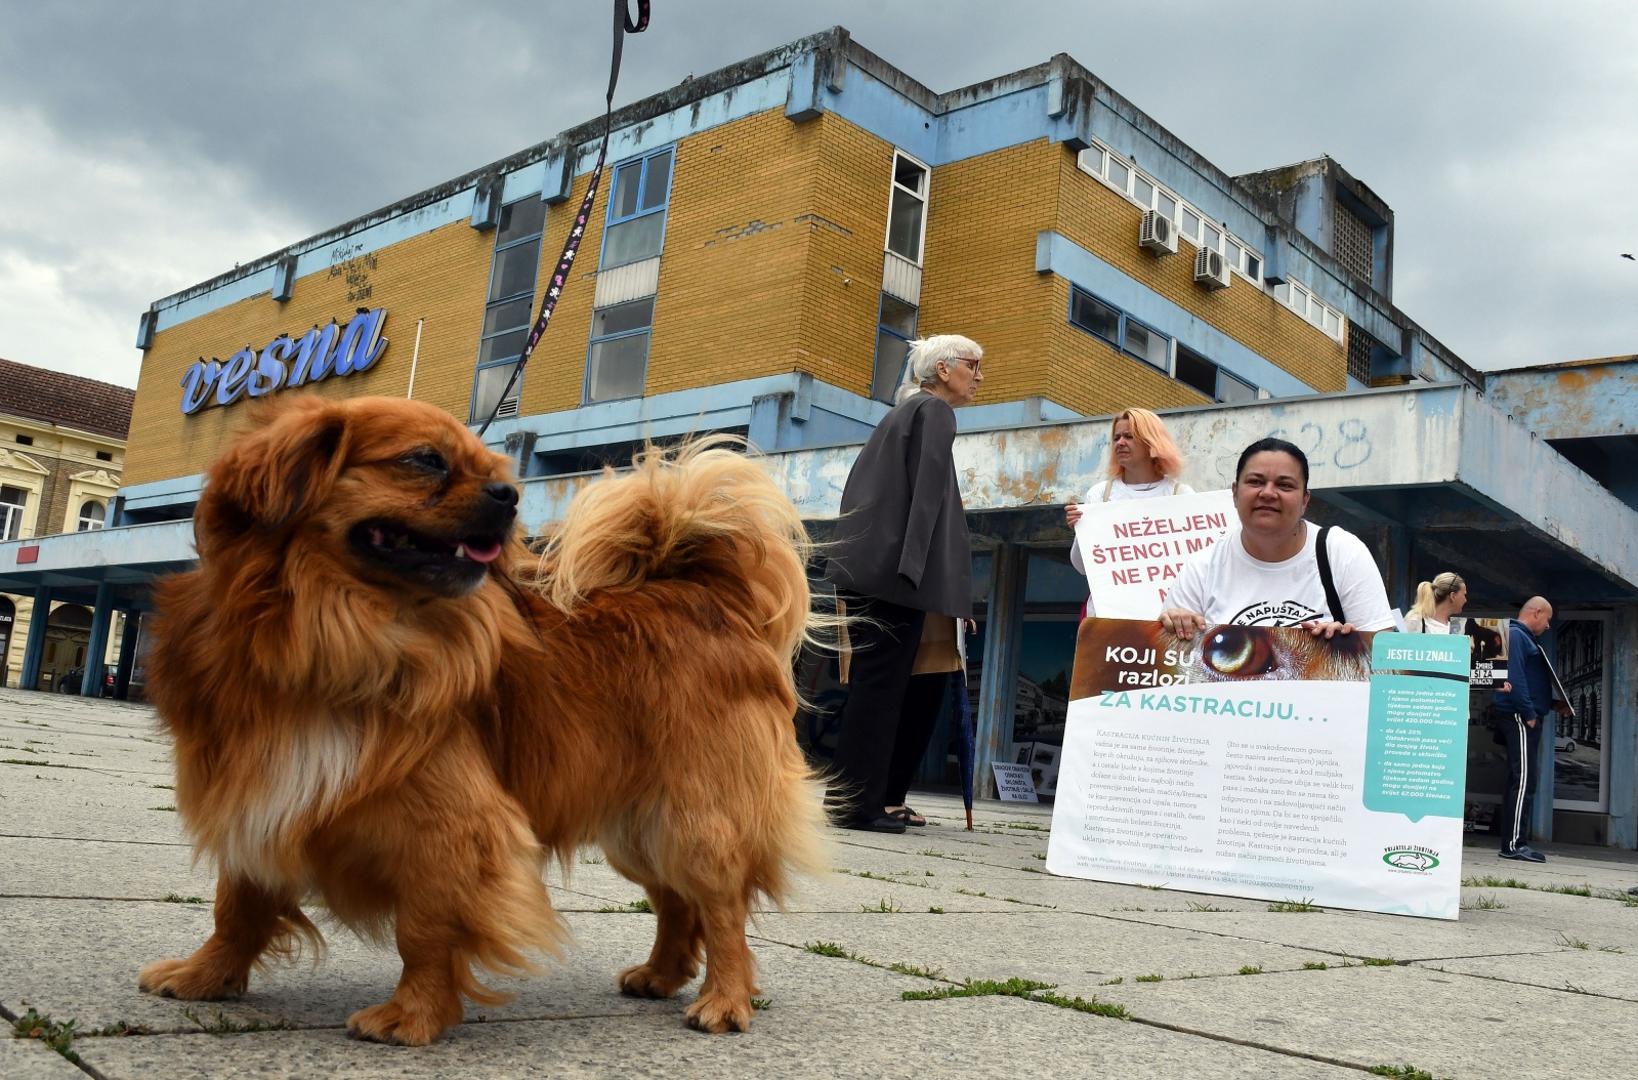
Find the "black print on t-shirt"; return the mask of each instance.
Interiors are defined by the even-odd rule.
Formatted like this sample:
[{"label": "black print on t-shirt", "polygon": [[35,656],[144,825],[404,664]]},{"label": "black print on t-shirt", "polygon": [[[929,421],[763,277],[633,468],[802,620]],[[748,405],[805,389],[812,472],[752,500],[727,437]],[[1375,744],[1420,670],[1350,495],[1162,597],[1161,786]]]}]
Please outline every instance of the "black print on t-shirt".
[{"label": "black print on t-shirt", "polygon": [[1321,617],[1323,613],[1297,601],[1288,600],[1276,602],[1260,602],[1244,608],[1229,620],[1233,625],[1298,626],[1305,622]]}]

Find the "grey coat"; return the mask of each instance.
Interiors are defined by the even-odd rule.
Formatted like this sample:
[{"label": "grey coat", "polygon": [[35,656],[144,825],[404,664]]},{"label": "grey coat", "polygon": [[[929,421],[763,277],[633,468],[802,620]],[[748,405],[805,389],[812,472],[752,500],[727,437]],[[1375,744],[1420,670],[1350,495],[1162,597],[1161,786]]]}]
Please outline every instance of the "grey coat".
[{"label": "grey coat", "polygon": [[839,519],[826,577],[840,588],[926,612],[961,617],[971,617],[971,549],[952,454],[956,425],[954,409],[939,397],[923,392],[894,407],[881,421],[855,461],[844,488]]}]

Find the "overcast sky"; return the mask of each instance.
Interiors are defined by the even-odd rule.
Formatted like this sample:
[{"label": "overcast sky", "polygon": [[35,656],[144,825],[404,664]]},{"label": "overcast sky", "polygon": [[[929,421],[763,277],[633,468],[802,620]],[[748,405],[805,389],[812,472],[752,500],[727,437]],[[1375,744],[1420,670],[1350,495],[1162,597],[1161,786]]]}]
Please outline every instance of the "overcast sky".
[{"label": "overcast sky", "polygon": [[[628,40],[617,106],[834,24],[936,92],[1005,74],[1065,51],[1231,175],[1330,154],[1396,210],[1395,303],[1472,365],[1483,368],[1638,353],[1638,263],[1619,256],[1638,252],[1638,133],[1638,13],[1631,1],[1292,3],[1251,7],[1210,0],[1086,5],[984,2],[655,0],[651,31]],[[133,346],[139,314],[154,300],[556,134],[599,113],[607,66],[609,4],[604,0],[288,0],[280,5],[239,0],[0,0],[0,357],[134,386],[142,355]]]}]

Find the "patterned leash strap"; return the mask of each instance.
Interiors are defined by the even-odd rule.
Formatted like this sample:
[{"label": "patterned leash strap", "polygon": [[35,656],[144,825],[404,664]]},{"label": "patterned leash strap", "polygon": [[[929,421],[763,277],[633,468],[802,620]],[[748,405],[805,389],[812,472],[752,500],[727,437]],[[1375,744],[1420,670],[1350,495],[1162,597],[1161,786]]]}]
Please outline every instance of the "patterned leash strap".
[{"label": "patterned leash strap", "polygon": [[[480,440],[496,418],[502,404],[509,398],[522,376],[525,366],[546,329],[576,257],[591,214],[604,169],[611,131],[612,101],[619,74],[625,33],[642,33],[648,26],[650,15],[650,0],[637,0],[638,16],[634,23],[629,16],[628,0],[614,0],[613,41],[610,75],[606,96],[604,131],[596,163],[586,192],[555,269],[544,292],[539,313],[520,357],[507,384],[477,434]],[[565,149],[572,173],[574,146]]]}]

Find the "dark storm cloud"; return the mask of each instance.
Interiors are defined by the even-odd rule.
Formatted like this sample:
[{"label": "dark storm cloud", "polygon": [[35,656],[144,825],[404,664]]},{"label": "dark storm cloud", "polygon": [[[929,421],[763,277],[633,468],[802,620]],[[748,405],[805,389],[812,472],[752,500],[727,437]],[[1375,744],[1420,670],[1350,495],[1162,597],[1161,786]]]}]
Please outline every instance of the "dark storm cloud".
[{"label": "dark storm cloud", "polygon": [[[1486,367],[1638,350],[1638,265],[1617,256],[1638,244],[1638,217],[1626,189],[1638,158],[1627,112],[1638,95],[1637,34],[1627,4],[1441,3],[1230,5],[1215,3],[1080,6],[950,2],[765,4],[738,0],[656,0],[652,32],[629,40],[617,105],[835,24],[912,76],[941,92],[1009,72],[1066,51],[1190,145],[1233,174],[1330,153],[1397,210],[1395,301],[1472,364]],[[600,113],[607,61],[608,5],[597,2],[30,3],[0,0],[0,141],[9,207],[0,209],[0,355],[132,383],[138,360],[129,343],[138,312],[155,298],[554,135]]]}]

